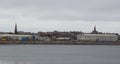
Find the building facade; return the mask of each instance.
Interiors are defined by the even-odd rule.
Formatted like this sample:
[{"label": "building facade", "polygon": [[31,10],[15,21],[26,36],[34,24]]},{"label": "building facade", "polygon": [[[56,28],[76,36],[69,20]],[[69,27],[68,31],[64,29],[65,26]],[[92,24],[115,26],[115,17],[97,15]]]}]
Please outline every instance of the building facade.
[{"label": "building facade", "polygon": [[114,41],[118,41],[118,35],[106,34],[80,34],[77,36],[77,40],[86,41],[109,41],[113,42]]},{"label": "building facade", "polygon": [[[36,40],[37,39],[36,36],[32,35],[24,35],[12,34],[0,34],[0,40],[3,41],[11,41],[12,40],[16,41],[16,40],[20,41],[25,40],[34,40],[35,39]],[[35,37],[35,38],[34,39],[34,37]]]}]

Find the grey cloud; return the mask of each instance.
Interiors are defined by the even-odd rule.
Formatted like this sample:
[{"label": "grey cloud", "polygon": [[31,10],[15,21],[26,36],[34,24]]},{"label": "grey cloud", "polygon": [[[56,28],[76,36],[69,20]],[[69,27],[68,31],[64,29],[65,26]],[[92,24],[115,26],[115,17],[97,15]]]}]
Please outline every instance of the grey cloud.
[{"label": "grey cloud", "polygon": [[120,19],[120,0],[0,0],[0,9],[13,10],[13,11],[16,10],[19,14],[20,12],[21,16],[30,17],[30,16],[36,18],[36,19],[51,20],[74,20],[72,21],[77,20],[98,20],[115,21],[119,21]]}]

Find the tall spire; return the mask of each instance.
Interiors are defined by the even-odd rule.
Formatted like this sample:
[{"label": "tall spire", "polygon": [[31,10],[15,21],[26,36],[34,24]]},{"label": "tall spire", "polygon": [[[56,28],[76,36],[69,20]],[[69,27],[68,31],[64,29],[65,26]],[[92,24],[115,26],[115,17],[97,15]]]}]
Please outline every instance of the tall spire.
[{"label": "tall spire", "polygon": [[94,31],[93,29],[92,34],[98,34],[98,31],[96,30],[96,26],[94,26]]},{"label": "tall spire", "polygon": [[14,33],[17,34],[18,34],[17,29],[17,24],[15,24],[15,28]]},{"label": "tall spire", "polygon": [[96,26],[94,26],[94,32],[96,32]]}]

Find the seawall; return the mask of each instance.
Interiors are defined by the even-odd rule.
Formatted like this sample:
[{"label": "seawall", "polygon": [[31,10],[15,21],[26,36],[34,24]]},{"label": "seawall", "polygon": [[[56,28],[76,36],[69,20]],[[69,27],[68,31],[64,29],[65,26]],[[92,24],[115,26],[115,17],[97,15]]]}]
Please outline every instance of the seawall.
[{"label": "seawall", "polygon": [[25,42],[17,41],[0,41],[0,44],[31,44],[35,45],[33,44],[44,45],[120,45],[120,42],[102,42],[88,41],[29,41]]}]

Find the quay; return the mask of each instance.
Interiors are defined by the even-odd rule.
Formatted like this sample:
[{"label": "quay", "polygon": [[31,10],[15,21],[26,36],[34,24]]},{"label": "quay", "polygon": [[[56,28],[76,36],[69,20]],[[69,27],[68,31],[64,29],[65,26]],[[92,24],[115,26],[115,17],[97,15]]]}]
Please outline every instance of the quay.
[{"label": "quay", "polygon": [[9,43],[9,45],[22,44],[26,44],[30,45],[28,44],[37,45],[120,45],[120,42],[100,42],[90,41],[92,42],[88,41],[28,41],[24,42],[20,41],[0,41],[0,44],[8,45]]}]

